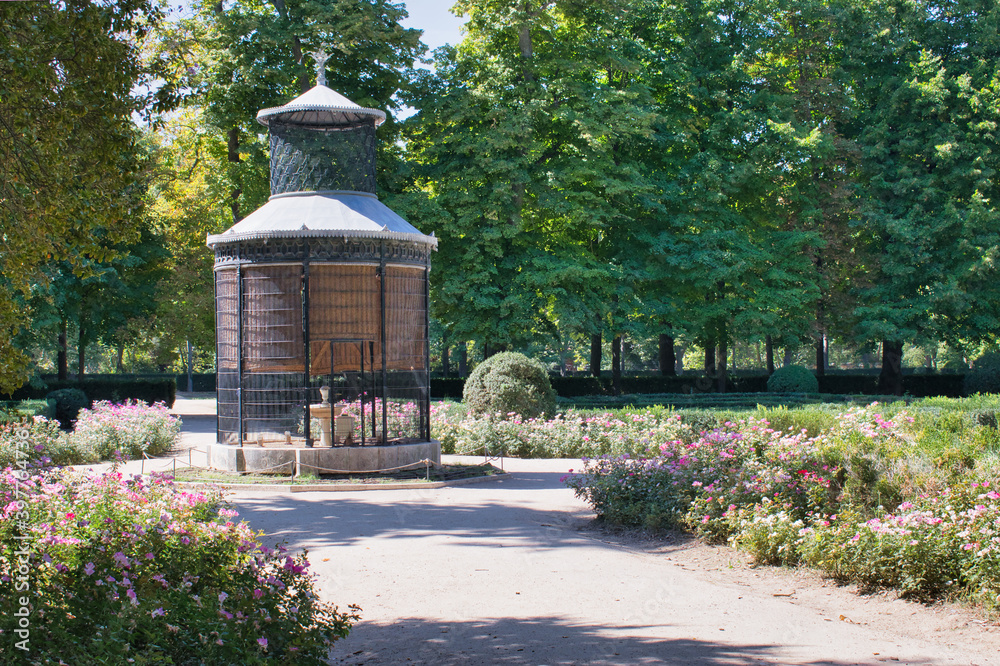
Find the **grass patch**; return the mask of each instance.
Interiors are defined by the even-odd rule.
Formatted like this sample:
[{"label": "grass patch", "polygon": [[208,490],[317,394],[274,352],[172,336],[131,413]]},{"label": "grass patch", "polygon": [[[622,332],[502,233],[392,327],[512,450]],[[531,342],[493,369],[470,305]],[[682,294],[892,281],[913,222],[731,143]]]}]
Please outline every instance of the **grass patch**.
[{"label": "grass patch", "polygon": [[199,468],[189,469],[177,473],[174,480],[184,482],[222,483],[256,485],[306,485],[327,484],[332,485],[361,484],[374,486],[399,483],[412,483],[416,485],[423,483],[443,482],[492,476],[505,473],[491,464],[466,465],[452,464],[427,469],[403,470],[390,473],[375,474],[358,473],[344,474],[324,474],[317,477],[294,477],[263,474],[243,474]]}]

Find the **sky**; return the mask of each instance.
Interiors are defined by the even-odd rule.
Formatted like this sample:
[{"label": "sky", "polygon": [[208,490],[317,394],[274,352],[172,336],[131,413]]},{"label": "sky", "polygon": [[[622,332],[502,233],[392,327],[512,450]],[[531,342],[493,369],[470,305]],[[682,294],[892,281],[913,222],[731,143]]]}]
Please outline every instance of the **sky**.
[{"label": "sky", "polygon": [[448,44],[457,44],[462,38],[461,27],[465,21],[451,14],[449,10],[455,0],[406,0],[404,4],[409,14],[409,18],[401,22],[405,27],[421,29],[423,33],[422,41],[428,46],[429,54],[436,48]]}]

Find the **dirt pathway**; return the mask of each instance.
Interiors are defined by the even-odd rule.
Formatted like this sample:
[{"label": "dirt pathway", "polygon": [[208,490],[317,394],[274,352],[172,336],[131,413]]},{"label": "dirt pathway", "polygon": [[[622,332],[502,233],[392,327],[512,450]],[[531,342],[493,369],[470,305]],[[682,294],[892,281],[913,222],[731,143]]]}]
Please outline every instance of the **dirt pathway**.
[{"label": "dirt pathway", "polygon": [[[796,665],[903,664],[1000,666],[1000,626],[951,605],[924,606],[895,599],[889,594],[860,596],[810,572],[748,566],[743,556],[727,548],[709,547],[679,536],[654,539],[599,528],[589,510],[558,479],[579,461],[507,460],[510,478],[468,486],[440,489],[288,494],[239,493],[231,499],[254,528],[266,530],[268,542],[286,541],[294,549],[308,548],[324,597],[343,607],[353,602],[363,607],[362,619],[333,652],[333,664],[424,664],[694,664],[710,666],[762,664]],[[185,419],[181,445],[173,455],[196,455],[215,436],[214,401],[203,396],[181,396],[173,410]],[[155,463],[166,470],[171,463],[169,455]]]},{"label": "dirt pathway", "polygon": [[618,535],[595,526],[591,512],[558,481],[573,461],[506,461],[511,478],[470,486],[432,490],[376,491],[329,494],[264,495],[244,493],[233,498],[243,517],[273,540],[285,540],[292,548],[308,548],[326,598],[343,606],[354,602],[363,608],[361,623],[334,651],[334,664],[831,664],[957,664],[1000,665],[1000,628],[952,606],[920,606],[883,595],[861,596],[806,572],[750,567],[731,549],[709,547],[676,537],[656,541]]}]

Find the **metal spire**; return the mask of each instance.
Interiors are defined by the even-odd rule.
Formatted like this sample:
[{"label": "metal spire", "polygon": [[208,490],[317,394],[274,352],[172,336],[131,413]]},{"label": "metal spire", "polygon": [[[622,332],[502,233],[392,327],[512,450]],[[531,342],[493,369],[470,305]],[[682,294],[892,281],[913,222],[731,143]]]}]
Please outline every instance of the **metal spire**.
[{"label": "metal spire", "polygon": [[325,86],[327,82],[326,79],[326,63],[330,56],[321,45],[321,47],[310,54],[313,58],[315,62],[316,76],[317,85]]}]

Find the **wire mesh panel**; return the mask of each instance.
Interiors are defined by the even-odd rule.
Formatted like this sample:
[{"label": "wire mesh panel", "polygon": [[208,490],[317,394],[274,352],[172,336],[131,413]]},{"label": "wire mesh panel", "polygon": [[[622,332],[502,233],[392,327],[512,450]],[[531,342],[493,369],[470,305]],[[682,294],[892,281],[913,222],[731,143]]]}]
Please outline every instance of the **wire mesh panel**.
[{"label": "wire mesh panel", "polygon": [[271,174],[271,193],[335,190],[375,193],[375,120],[371,116],[351,126],[308,126],[282,123],[272,120],[270,124]]},{"label": "wire mesh panel", "polygon": [[238,269],[228,268],[215,271],[216,291],[217,364],[217,388],[218,438],[220,442],[230,443],[239,442],[239,320]]},{"label": "wire mesh panel", "polygon": [[242,327],[242,384],[243,428],[246,439],[282,440],[285,432],[297,433],[304,396],[302,380],[305,362],[302,322],[302,265],[292,263],[280,265],[244,266],[242,285],[243,322]]},{"label": "wire mesh panel", "polygon": [[299,437],[304,436],[303,425],[304,413],[302,383],[302,373],[247,372],[243,378],[243,423],[246,440],[273,443],[285,441],[285,433]]},{"label": "wire mesh panel", "polygon": [[261,372],[303,372],[304,358],[302,321],[302,266],[298,264],[246,266],[243,273],[243,357],[244,371]]},{"label": "wire mesh panel", "polygon": [[393,441],[412,441],[426,438],[428,411],[427,403],[429,380],[426,365],[426,270],[419,267],[390,265],[386,267],[386,344],[387,366],[385,394],[387,416],[386,423],[386,438]]}]

